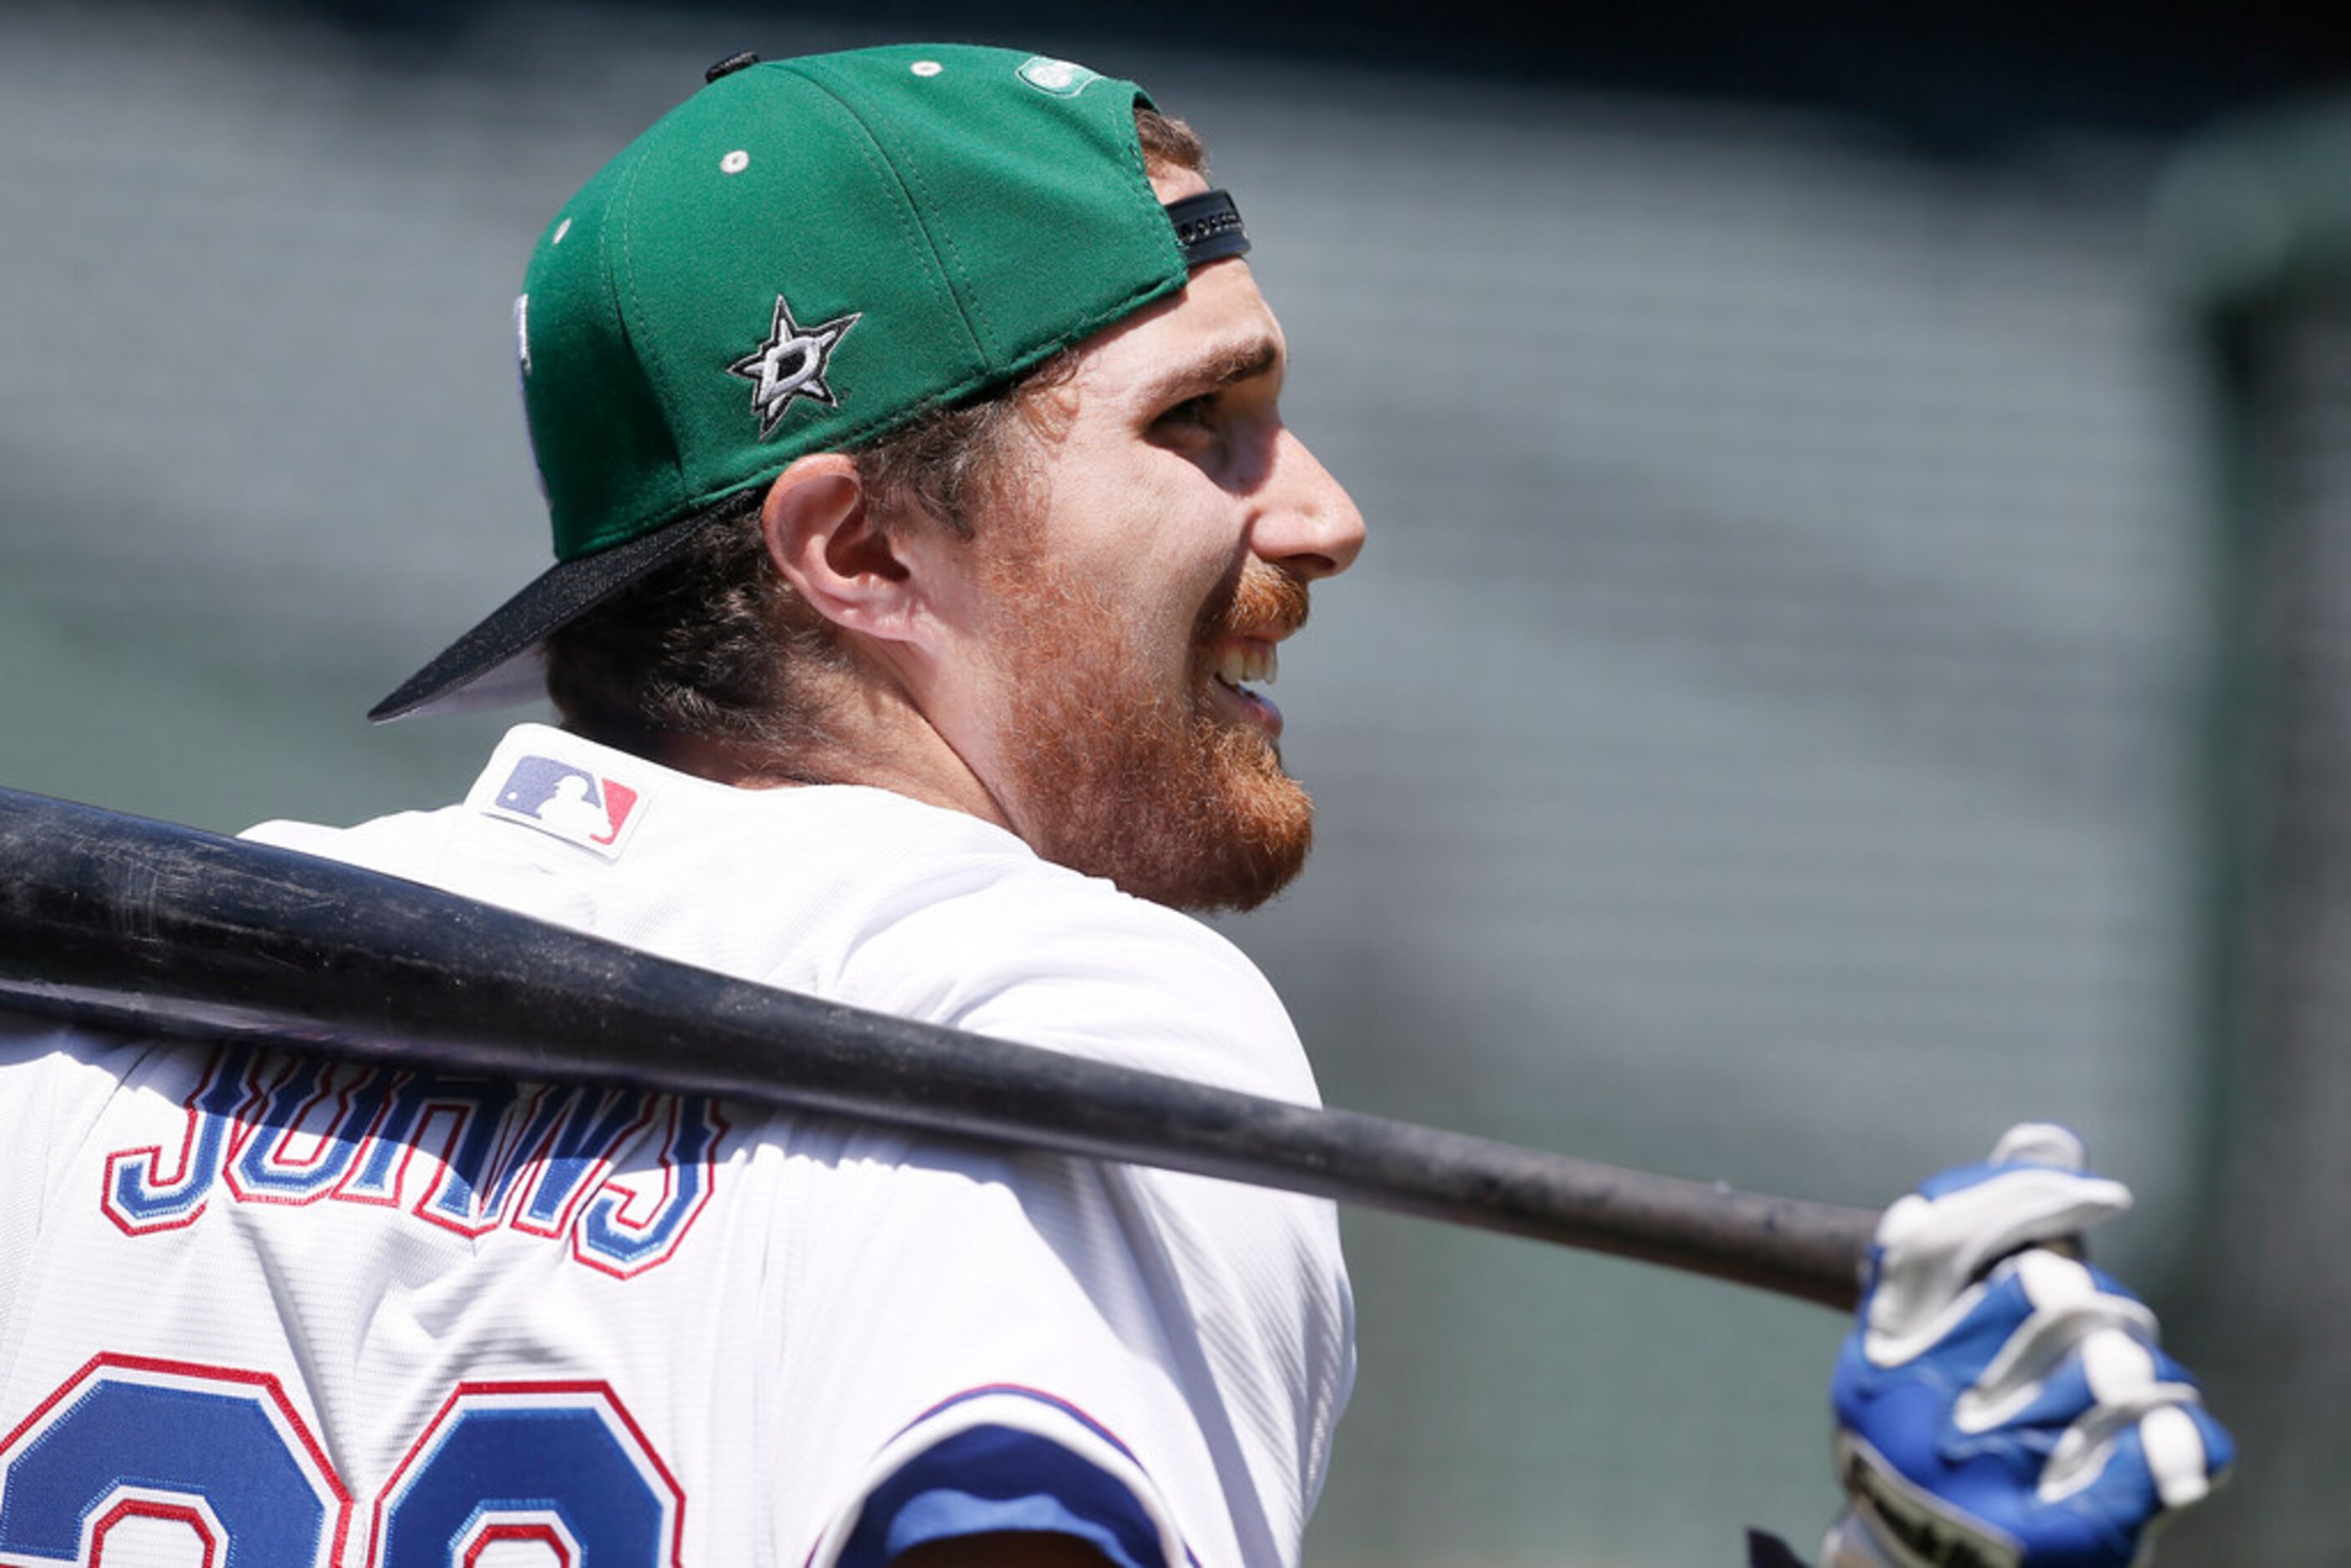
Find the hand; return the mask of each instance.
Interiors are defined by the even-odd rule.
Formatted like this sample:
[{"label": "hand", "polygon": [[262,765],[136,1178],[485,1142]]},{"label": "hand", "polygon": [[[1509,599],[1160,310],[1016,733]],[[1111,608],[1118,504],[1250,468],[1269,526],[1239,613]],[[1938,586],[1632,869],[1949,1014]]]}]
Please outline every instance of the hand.
[{"label": "hand", "polygon": [[2155,1315],[2114,1280],[2077,1260],[2079,1232],[2130,1205],[2123,1186],[2085,1173],[2081,1142],[2063,1127],[2033,1123],[2011,1129],[1985,1164],[1941,1173],[1885,1212],[1873,1248],[1858,1322],[1844,1343],[1834,1385],[1839,1469],[1851,1505],[1823,1547],[1823,1568],[2123,1568],[2139,1561],[2156,1519],[2203,1498],[2233,1458],[2230,1437],[2206,1412],[2190,1375],[2158,1347]]}]

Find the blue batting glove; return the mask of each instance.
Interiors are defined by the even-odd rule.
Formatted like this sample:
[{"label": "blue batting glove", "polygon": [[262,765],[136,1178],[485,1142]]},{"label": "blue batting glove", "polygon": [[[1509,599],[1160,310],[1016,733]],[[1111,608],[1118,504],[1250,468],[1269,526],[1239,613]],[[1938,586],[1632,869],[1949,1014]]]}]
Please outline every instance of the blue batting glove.
[{"label": "blue batting glove", "polygon": [[2033,1123],[2010,1130],[1986,1164],[1944,1172],[1888,1208],[1879,1224],[1856,1327],[1844,1342],[1834,1384],[1839,1469],[1851,1505],[1823,1547],[1823,1568],[2126,1568],[2142,1562],[2157,1520],[2205,1496],[2233,1458],[2231,1439],[2205,1411],[2191,1375],[2158,1348],[2155,1315],[2114,1280],[2069,1256],[2074,1237],[2130,1204],[2123,1186],[2086,1173],[2081,1142],[2063,1127]]}]

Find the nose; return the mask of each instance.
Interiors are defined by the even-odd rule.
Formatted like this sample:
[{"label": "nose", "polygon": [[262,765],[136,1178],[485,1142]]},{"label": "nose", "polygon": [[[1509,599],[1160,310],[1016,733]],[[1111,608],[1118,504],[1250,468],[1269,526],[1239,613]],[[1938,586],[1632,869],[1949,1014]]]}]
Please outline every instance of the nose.
[{"label": "nose", "polygon": [[1260,558],[1284,565],[1307,580],[1330,577],[1346,570],[1359,553],[1365,538],[1364,519],[1347,492],[1293,433],[1285,428],[1279,434],[1270,482],[1259,490],[1262,505],[1252,532],[1252,549]]}]

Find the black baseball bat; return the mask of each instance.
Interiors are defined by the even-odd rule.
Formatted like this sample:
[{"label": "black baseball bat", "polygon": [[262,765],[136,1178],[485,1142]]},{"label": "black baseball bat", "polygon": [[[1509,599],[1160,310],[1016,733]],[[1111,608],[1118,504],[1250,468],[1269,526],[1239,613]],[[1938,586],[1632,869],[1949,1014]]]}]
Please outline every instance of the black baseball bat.
[{"label": "black baseball bat", "polygon": [[1850,1310],[1876,1214],[1614,1167],[1360,1113],[1303,1107],[795,995],[674,962],[422,885],[291,852],[16,791],[0,790],[0,1006],[172,1038],[247,1040],[503,1077],[644,1087],[873,1120],[926,1132],[1194,1172],[1622,1255]]}]

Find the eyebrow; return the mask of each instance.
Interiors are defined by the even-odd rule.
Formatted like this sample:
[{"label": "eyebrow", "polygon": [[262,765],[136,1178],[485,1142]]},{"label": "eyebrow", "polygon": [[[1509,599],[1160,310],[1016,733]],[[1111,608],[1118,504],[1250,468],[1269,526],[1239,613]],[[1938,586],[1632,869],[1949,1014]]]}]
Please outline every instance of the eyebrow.
[{"label": "eyebrow", "polygon": [[1280,366],[1283,356],[1279,343],[1269,336],[1230,345],[1169,371],[1147,385],[1143,401],[1149,406],[1156,407],[1206,394],[1271,373]]}]

